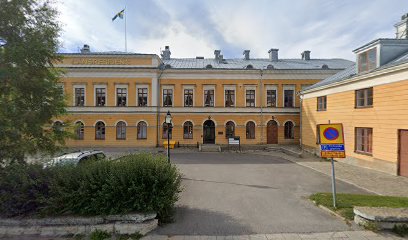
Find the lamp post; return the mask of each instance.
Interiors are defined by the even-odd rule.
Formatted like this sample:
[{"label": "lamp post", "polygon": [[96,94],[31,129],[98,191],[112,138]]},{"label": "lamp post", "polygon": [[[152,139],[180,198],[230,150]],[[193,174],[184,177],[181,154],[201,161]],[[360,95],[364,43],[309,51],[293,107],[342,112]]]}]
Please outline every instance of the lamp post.
[{"label": "lamp post", "polygon": [[165,118],[165,122],[167,126],[167,155],[168,163],[170,163],[170,144],[169,142],[170,138],[170,134],[172,131],[172,117],[170,113],[170,111],[168,111]]}]

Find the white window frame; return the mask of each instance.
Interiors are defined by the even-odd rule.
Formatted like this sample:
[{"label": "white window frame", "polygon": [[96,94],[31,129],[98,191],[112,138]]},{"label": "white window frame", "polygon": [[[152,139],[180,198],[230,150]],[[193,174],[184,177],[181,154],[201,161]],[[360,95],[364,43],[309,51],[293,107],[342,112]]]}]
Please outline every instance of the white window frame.
[{"label": "white window frame", "polygon": [[96,88],[105,88],[105,107],[108,106],[108,91],[107,84],[95,84],[94,87],[94,106],[97,106],[96,101]]},{"label": "white window frame", "polygon": [[139,106],[138,95],[138,89],[145,88],[147,88],[147,100],[146,107],[151,106],[148,104],[150,104],[149,100],[150,94],[150,90],[149,85],[145,84],[136,84],[136,106],[140,107]]},{"label": "white window frame", "polygon": [[[175,95],[174,89],[174,85],[162,85],[161,90],[161,97],[162,107],[174,107]],[[164,106],[164,90],[172,90],[173,94],[172,95],[172,105],[170,106]]]},{"label": "white window frame", "polygon": [[73,85],[73,101],[72,103],[74,107],[76,107],[75,100],[76,102],[76,97],[75,93],[77,88],[84,88],[84,106],[88,106],[86,105],[87,103],[87,99],[86,101],[87,97],[86,84],[77,84]]},{"label": "white window frame", "polygon": [[248,107],[247,104],[246,91],[249,90],[254,90],[255,92],[254,107],[257,107],[257,88],[254,84],[254,86],[245,86],[244,99],[245,97],[245,107]]},{"label": "white window frame", "polygon": [[205,90],[213,90],[214,92],[214,106],[211,107],[216,107],[216,85],[204,85],[203,88],[203,107],[205,107]]},{"label": "white window frame", "polygon": [[129,91],[128,84],[115,84],[115,107],[117,107],[117,89],[120,88],[126,88],[126,94],[127,92],[126,99],[126,106],[129,106]]},{"label": "white window frame", "polygon": [[195,86],[193,85],[183,85],[182,96],[182,106],[185,107],[184,104],[184,90],[193,90],[193,106],[191,107],[195,107],[196,103],[195,98]]},{"label": "white window frame", "polygon": [[226,107],[225,100],[226,100],[225,98],[226,96],[225,91],[228,90],[234,90],[234,105],[231,107],[237,107],[237,103],[236,100],[237,96],[236,85],[226,85],[224,86],[223,95],[224,100],[223,104],[225,108]]},{"label": "white window frame", "polygon": [[282,100],[282,107],[285,107],[285,90],[293,90],[293,106],[291,107],[296,107],[296,85],[283,85]]},{"label": "white window frame", "polygon": [[270,90],[275,90],[276,95],[275,102],[275,107],[278,107],[278,96],[279,98],[278,86],[276,85],[266,85],[265,90],[265,107],[269,107],[267,105],[267,91]]}]

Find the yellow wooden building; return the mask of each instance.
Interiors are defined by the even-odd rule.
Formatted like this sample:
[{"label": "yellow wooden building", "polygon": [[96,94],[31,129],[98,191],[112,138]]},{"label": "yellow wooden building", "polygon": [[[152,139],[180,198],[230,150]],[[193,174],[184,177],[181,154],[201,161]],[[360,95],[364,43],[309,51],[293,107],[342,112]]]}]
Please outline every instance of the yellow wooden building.
[{"label": "yellow wooden building", "polygon": [[301,143],[306,150],[319,154],[319,147],[316,136],[317,124],[334,123],[342,123],[345,131],[345,146],[347,158],[341,161],[378,170],[396,175],[408,176],[408,42],[407,35],[408,15],[404,15],[401,22],[396,25],[397,31],[397,39],[378,39],[354,50],[356,57],[356,64],[306,89],[301,92],[302,102],[301,118],[302,124],[302,130]]},{"label": "yellow wooden building", "polygon": [[242,59],[225,59],[219,50],[214,50],[214,58],[208,59],[201,57],[183,59],[171,57],[170,47],[166,47],[160,57],[154,54],[141,54],[117,52],[92,52],[86,44],[80,53],[63,53],[63,61],[55,65],[65,70],[62,82],[68,103],[68,115],[55,120],[58,124],[66,122],[74,123],[80,126],[76,131],[76,139],[68,140],[67,145],[71,147],[124,147],[157,146],[162,145],[167,135],[166,127],[163,123],[165,115],[169,110],[173,118],[173,129],[171,139],[182,146],[205,144],[227,144],[228,137],[239,136],[243,145],[268,144],[289,144],[298,143],[300,132],[300,104],[298,94],[301,89],[320,81],[350,66],[353,62],[341,59],[314,59],[310,57],[310,51],[304,51],[299,59],[279,59],[277,49],[270,49],[268,58],[260,59],[251,59],[249,50],[244,51]]}]

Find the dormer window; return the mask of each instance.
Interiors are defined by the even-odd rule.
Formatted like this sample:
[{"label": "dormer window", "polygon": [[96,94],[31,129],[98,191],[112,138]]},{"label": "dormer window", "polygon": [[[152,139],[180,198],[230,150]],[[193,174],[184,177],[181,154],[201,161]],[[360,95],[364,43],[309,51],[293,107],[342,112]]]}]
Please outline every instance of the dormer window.
[{"label": "dormer window", "polygon": [[373,48],[369,50],[359,54],[358,57],[358,71],[359,73],[363,72],[366,72],[376,68],[377,64],[377,48]]}]

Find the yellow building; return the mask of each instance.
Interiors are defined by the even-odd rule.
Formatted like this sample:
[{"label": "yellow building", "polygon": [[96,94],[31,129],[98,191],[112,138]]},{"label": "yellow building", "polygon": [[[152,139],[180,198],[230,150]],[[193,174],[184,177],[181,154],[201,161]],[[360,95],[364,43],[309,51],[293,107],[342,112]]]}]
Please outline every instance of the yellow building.
[{"label": "yellow building", "polygon": [[299,117],[300,107],[298,93],[302,88],[309,86],[342,70],[351,65],[351,61],[339,59],[310,59],[310,51],[305,51],[300,59],[278,59],[278,49],[270,49],[268,59],[251,59],[249,50],[244,51],[243,59],[224,59],[219,50],[214,51],[215,57],[207,60],[202,57],[183,59],[172,59],[169,47],[165,48],[160,57],[153,54],[140,54],[116,52],[92,52],[86,44],[80,53],[62,54],[64,59],[55,66],[64,68],[63,86],[68,102],[68,115],[56,122],[68,121],[83,126],[77,129],[77,139],[67,141],[69,147],[85,147],[118,146],[122,147],[155,146],[163,145],[167,133],[164,118],[168,110],[173,117],[173,130],[170,138],[182,146],[204,144],[228,144],[228,137],[239,136],[243,145],[268,144],[289,144],[298,143],[300,121]]},{"label": "yellow building", "polygon": [[[377,39],[355,50],[357,60],[355,65],[302,91],[302,133],[301,142],[304,148],[312,152],[319,153],[319,146],[316,139],[317,125],[328,123],[343,123],[345,135],[345,146],[347,158],[341,161],[378,170],[396,175],[408,176],[408,40],[406,36],[408,21],[408,16],[404,15],[401,23],[397,24],[397,36],[401,39]],[[405,31],[404,35],[401,31]]]}]

